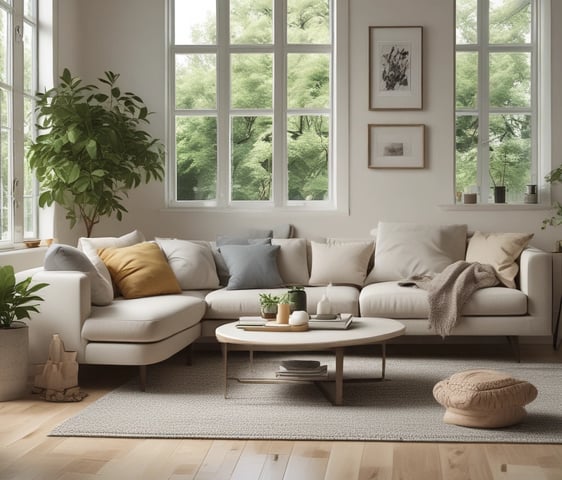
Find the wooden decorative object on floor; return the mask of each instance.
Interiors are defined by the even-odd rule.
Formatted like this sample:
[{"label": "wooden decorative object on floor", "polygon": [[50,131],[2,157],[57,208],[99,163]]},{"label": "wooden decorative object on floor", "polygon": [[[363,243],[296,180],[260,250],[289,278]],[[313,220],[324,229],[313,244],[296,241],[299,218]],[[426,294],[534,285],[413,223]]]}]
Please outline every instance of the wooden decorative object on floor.
[{"label": "wooden decorative object on floor", "polygon": [[73,351],[65,351],[63,343],[59,336],[60,335],[54,334],[49,347],[49,357],[45,365],[41,374],[36,375],[33,389],[33,393],[39,393],[41,397],[48,401],[59,402],[75,402],[80,401],[88,395],[80,390],[78,383],[78,364],[76,360],[77,352]]}]

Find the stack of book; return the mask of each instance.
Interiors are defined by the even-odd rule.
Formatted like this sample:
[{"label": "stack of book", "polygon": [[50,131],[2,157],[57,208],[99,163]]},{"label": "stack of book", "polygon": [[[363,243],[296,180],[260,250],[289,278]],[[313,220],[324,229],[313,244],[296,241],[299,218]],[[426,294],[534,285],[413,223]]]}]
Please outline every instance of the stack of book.
[{"label": "stack of book", "polygon": [[351,314],[345,313],[330,315],[311,315],[309,322],[309,329],[347,329],[351,324],[353,318]]},{"label": "stack of book", "polygon": [[258,316],[241,316],[237,324],[238,329],[239,328],[250,327],[265,326],[268,320]]},{"label": "stack of book", "polygon": [[286,360],[281,363],[276,374],[277,377],[322,377],[328,375],[327,365],[321,365],[319,361],[311,360]]}]

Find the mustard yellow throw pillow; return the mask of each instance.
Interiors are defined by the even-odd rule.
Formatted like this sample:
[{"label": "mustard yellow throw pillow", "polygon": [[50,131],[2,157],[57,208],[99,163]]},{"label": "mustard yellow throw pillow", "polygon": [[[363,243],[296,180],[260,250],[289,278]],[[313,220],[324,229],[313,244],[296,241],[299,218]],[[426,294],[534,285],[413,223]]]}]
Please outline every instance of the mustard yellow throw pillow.
[{"label": "mustard yellow throw pillow", "polygon": [[99,249],[98,254],[108,269],[112,279],[123,297],[129,299],[158,295],[180,293],[181,289],[176,278],[163,253],[157,244],[146,242],[119,248],[110,247]]}]

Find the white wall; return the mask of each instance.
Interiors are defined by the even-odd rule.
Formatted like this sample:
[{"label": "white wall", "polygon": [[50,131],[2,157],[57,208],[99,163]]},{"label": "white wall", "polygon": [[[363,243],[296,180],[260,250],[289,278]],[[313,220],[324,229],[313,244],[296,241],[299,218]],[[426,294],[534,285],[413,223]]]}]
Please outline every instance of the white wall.
[{"label": "white wall", "polygon": [[[549,210],[526,210],[452,211],[439,206],[452,203],[454,168],[453,68],[454,52],[454,1],[445,0],[350,0],[350,91],[349,95],[350,121],[350,214],[302,213],[272,215],[255,213],[181,212],[165,212],[164,184],[153,184],[131,192],[128,204],[129,213],[121,223],[107,220],[95,227],[94,235],[119,234],[138,227],[150,238],[156,235],[189,238],[213,238],[216,234],[262,223],[266,226],[289,222],[295,225],[299,236],[317,237],[327,235],[333,236],[364,237],[380,220],[417,221],[432,223],[467,223],[469,228],[490,231],[527,231],[535,233],[535,244],[549,250],[562,233],[555,229],[540,231],[540,223]],[[109,69],[122,74],[122,86],[141,95],[153,112],[151,130],[156,137],[165,138],[165,0],[59,0],[59,72],[65,67],[91,81]],[[368,27],[375,25],[420,25],[424,27],[424,110],[409,112],[372,112],[368,110]],[[376,122],[421,123],[426,125],[426,168],[422,170],[368,170],[367,165],[367,125]],[[562,92],[553,88],[553,166],[558,165],[562,147]],[[72,243],[84,232],[78,226],[70,233],[63,215],[59,215],[55,233],[60,240]],[[562,61],[553,65],[553,86],[560,85],[562,78]],[[554,28],[552,52],[562,49],[562,32]],[[551,18],[562,18],[562,2],[553,1]],[[555,198],[562,198],[562,192],[556,191]]]}]

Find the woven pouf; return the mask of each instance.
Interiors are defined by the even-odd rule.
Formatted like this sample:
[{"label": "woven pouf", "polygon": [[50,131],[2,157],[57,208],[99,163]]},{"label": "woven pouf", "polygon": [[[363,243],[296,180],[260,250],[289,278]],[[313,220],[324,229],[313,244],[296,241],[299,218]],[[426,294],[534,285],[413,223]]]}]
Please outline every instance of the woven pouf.
[{"label": "woven pouf", "polygon": [[445,423],[469,427],[486,428],[497,428],[512,425],[521,421],[526,415],[525,405],[533,401],[537,395],[537,390],[533,385],[526,381],[515,379],[505,372],[484,369],[464,371],[454,374],[450,377],[437,383],[434,387],[433,394],[438,403],[447,408],[443,418]]}]

